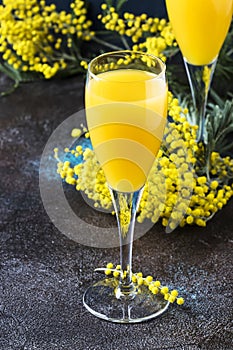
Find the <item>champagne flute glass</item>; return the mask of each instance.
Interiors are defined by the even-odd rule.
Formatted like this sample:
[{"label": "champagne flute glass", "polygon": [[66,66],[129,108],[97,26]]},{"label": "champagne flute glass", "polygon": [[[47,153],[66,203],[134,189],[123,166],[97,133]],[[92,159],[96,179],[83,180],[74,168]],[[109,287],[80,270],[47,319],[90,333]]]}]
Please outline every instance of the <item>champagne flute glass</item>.
[{"label": "champagne flute glass", "polygon": [[198,127],[197,140],[205,143],[205,117],[207,98],[216,64],[219,53],[224,41],[231,23],[232,15],[233,0],[166,0],[166,4],[169,18],[173,28],[175,36],[182,53],[187,74],[191,90]]},{"label": "champagne flute glass", "polygon": [[140,322],[157,316],[166,310],[169,304],[161,295],[155,295],[144,285],[138,286],[132,282],[132,250],[135,219],[138,206],[146,179],[160,147],[166,121],[167,109],[167,85],[165,75],[165,65],[161,60],[154,56],[144,53],[129,51],[117,51],[101,55],[91,61],[88,68],[85,96],[87,122],[91,140],[97,158],[105,174],[110,191],[117,219],[120,245],[120,278],[106,278],[90,286],[85,293],[83,299],[84,305],[90,312],[98,317],[114,322],[127,323]]}]

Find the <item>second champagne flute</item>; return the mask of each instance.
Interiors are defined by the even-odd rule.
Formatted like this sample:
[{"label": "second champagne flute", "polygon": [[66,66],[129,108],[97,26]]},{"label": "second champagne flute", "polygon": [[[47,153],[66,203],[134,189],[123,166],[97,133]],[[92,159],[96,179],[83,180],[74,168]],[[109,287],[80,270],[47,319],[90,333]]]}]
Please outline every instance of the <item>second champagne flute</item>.
[{"label": "second champagne flute", "polygon": [[233,0],[166,0],[166,4],[169,18],[173,28],[175,36],[182,53],[191,89],[195,110],[196,118],[198,125],[198,130],[197,141],[205,141],[204,129],[205,123],[205,117],[207,98],[216,64],[219,53],[227,34],[232,18]]}]

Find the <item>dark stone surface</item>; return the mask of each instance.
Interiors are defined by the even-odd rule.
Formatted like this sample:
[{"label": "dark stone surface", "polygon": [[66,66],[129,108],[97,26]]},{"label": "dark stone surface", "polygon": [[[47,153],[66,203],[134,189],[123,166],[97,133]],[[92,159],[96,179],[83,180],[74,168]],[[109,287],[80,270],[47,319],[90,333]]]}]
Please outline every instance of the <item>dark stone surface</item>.
[{"label": "dark stone surface", "polygon": [[[1,147],[1,203],[0,290],[0,350],[123,350],[127,349],[208,350],[229,350],[233,348],[232,337],[232,229],[232,201],[211,221],[205,229],[196,227],[179,229],[171,234],[165,234],[160,224],[155,225],[151,230],[134,244],[134,271],[142,270],[144,274],[152,274],[171,287],[176,287],[187,300],[183,307],[172,305],[162,317],[146,323],[131,325],[112,324],[98,319],[88,313],[82,304],[82,296],[86,288],[93,280],[100,276],[92,271],[110,261],[118,264],[118,249],[97,249],[83,246],[68,239],[55,228],[44,210],[39,191],[38,178],[40,158],[45,144],[54,129],[66,118],[83,107],[83,77],[76,77],[62,81],[39,82],[22,85],[12,95],[0,99]],[[0,75],[1,90],[5,89],[10,82]],[[83,205],[80,198],[77,205]]]}]

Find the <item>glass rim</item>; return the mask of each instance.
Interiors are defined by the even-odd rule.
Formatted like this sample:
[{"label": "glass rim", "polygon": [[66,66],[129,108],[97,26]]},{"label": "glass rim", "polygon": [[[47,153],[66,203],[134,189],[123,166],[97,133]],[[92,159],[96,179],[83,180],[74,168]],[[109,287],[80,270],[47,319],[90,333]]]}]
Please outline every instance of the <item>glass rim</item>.
[{"label": "glass rim", "polygon": [[[160,72],[153,77],[153,78],[147,80],[161,79],[159,78],[164,74],[165,74],[166,69],[166,65],[162,60],[162,59],[157,56],[154,55],[149,53],[139,51],[127,50],[118,50],[114,51],[106,52],[97,56],[90,61],[88,65],[87,71],[90,76],[94,79],[101,80],[106,80],[103,78],[98,77],[99,75],[92,72],[90,68],[93,63],[99,59],[105,56],[113,56],[117,54],[138,54],[142,56],[146,56],[151,58],[159,62],[161,68],[161,72]],[[127,83],[127,81],[123,82],[123,81],[120,83]],[[142,80],[138,80],[134,82],[141,81]]]}]

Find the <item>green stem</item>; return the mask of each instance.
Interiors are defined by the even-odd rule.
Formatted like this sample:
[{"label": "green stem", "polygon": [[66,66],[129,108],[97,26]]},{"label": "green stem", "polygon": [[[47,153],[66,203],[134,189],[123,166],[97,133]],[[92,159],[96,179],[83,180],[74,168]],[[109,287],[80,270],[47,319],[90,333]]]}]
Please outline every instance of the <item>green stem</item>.
[{"label": "green stem", "polygon": [[0,95],[2,97],[6,96],[10,94],[18,87],[20,82],[17,80],[16,79],[14,83],[11,87],[11,88],[6,91],[1,92]]},{"label": "green stem", "polygon": [[99,35],[97,36],[102,35],[106,36],[107,35],[112,36],[112,32],[104,30],[98,30],[100,31],[95,31],[95,34],[96,36]]},{"label": "green stem", "polygon": [[65,59],[73,62],[77,62],[77,61],[76,57],[69,55],[64,52],[62,53],[61,54],[61,55],[56,55],[59,57],[60,56],[60,58],[64,58]]},{"label": "green stem", "polygon": [[121,37],[122,42],[127,50],[130,50],[130,47],[126,39],[122,34]]},{"label": "green stem", "polygon": [[122,47],[117,46],[104,41],[96,37],[93,37],[92,40],[95,41],[95,42],[107,47],[108,47],[114,50],[122,50]]}]

